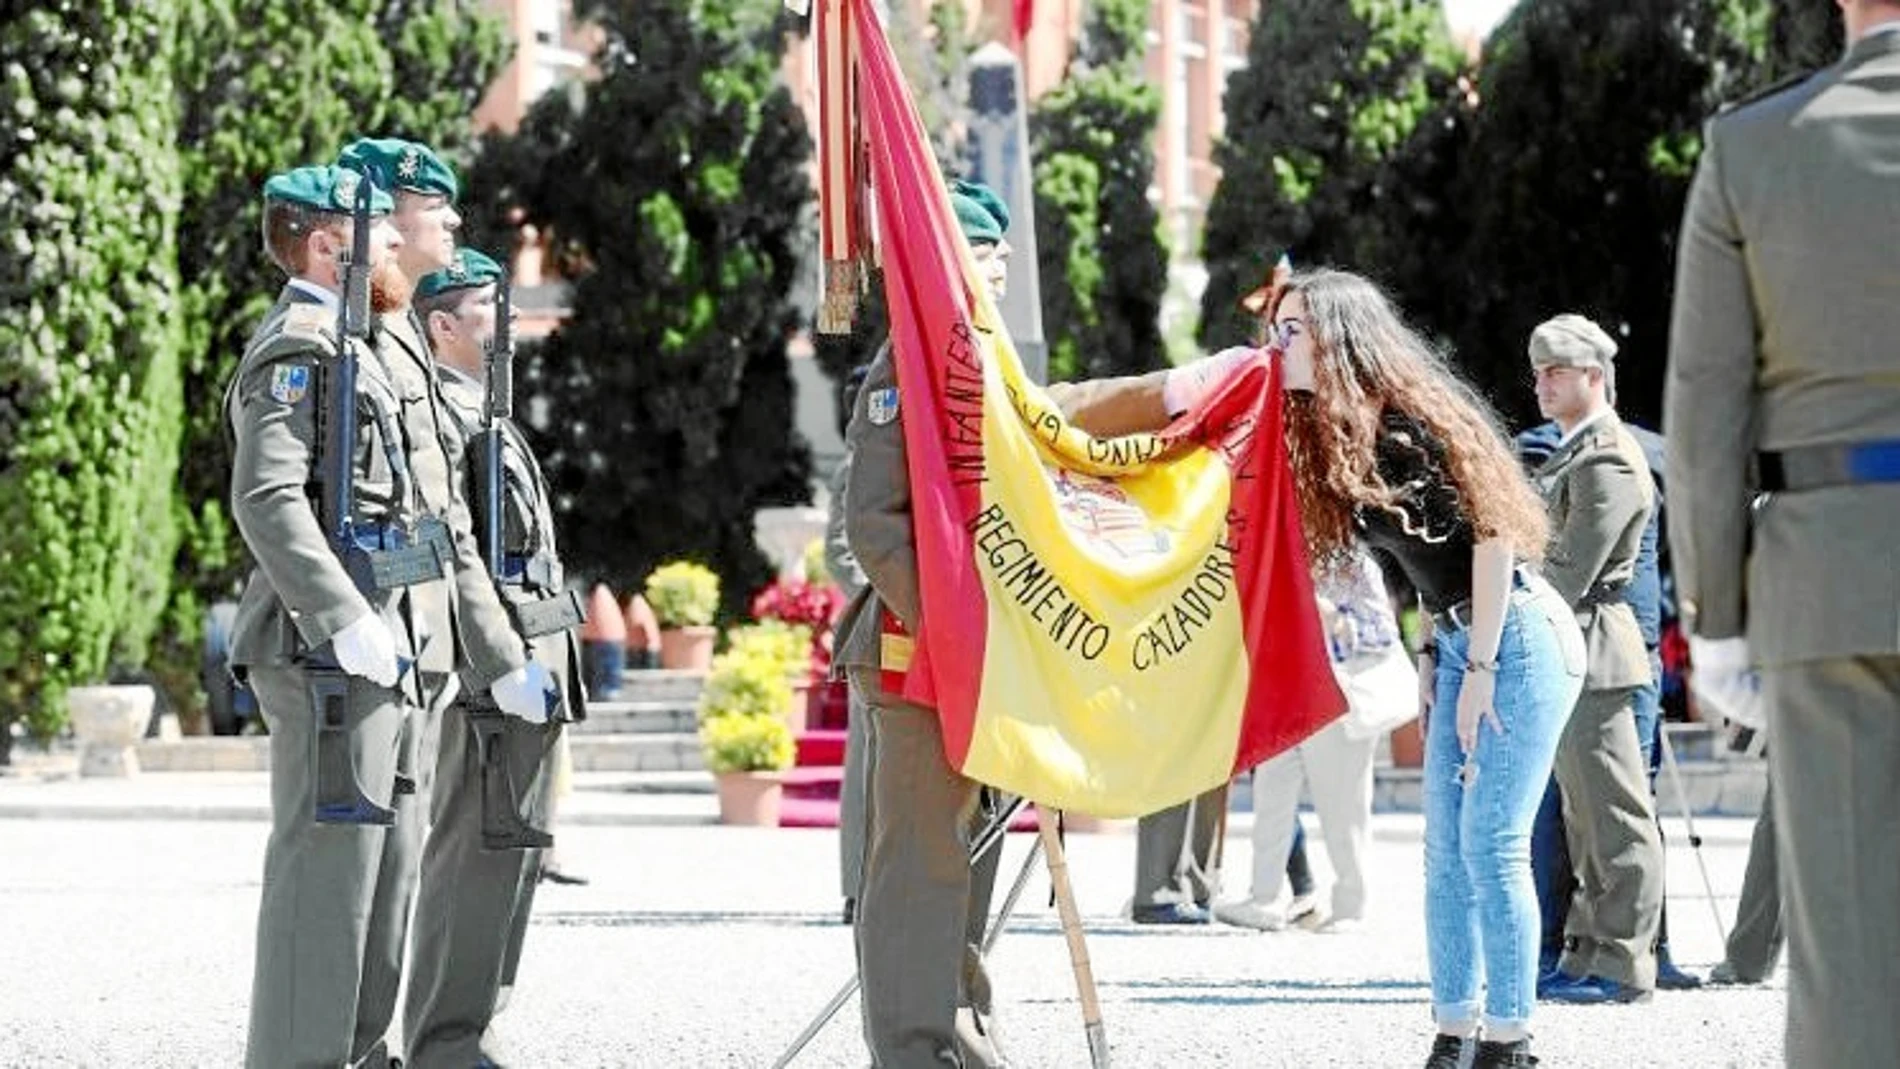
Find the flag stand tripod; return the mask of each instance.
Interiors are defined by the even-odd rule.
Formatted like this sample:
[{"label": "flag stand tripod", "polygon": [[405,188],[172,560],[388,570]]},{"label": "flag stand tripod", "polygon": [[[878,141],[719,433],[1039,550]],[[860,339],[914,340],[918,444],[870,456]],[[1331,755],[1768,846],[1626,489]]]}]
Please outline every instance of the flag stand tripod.
[{"label": "flag stand tripod", "polygon": [[[1106,1037],[1088,955],[1054,811],[1038,808],[1038,836],[987,934],[983,946],[985,954],[994,946],[1026,886],[1040,853],[1045,856],[1082,1006],[1091,1069],[1107,1069],[1109,1064]],[[773,1069],[786,1069],[859,989],[861,979],[855,973],[773,1063]],[[1027,801],[1014,796],[994,812],[969,848],[972,866],[1000,843],[1011,822]]]}]

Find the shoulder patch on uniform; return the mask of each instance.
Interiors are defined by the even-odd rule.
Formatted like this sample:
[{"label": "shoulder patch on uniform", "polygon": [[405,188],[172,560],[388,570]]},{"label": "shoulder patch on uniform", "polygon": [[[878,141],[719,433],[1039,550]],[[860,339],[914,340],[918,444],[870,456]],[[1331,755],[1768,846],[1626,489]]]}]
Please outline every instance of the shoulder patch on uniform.
[{"label": "shoulder patch on uniform", "polygon": [[310,303],[297,303],[290,306],[286,313],[284,323],[285,329],[311,333],[326,334],[333,332],[336,320],[336,314],[322,305]]},{"label": "shoulder patch on uniform", "polygon": [[311,381],[311,367],[303,364],[279,364],[271,369],[269,391],[272,398],[283,404],[296,404],[307,395]]},{"label": "shoulder patch on uniform", "polygon": [[867,396],[867,417],[874,426],[885,426],[896,420],[899,413],[899,392],[897,387],[893,386],[870,391]]}]

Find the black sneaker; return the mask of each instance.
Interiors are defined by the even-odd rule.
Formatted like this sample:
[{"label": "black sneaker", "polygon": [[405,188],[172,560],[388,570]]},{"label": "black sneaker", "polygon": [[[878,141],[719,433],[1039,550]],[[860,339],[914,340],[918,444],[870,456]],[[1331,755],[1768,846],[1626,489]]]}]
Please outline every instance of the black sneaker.
[{"label": "black sneaker", "polygon": [[1471,1044],[1469,1038],[1441,1033],[1435,1037],[1430,1056],[1425,1064],[1425,1069],[1462,1069],[1464,1056]]},{"label": "black sneaker", "polygon": [[1471,1069],[1530,1069],[1540,1063],[1530,1052],[1530,1042],[1527,1038],[1511,1042],[1480,1041],[1477,1046],[1477,1053]]}]

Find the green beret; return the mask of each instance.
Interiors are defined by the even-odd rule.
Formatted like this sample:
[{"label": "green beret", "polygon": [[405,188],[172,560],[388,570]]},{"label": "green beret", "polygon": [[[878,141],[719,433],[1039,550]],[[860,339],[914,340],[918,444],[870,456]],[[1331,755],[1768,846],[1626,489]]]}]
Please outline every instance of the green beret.
[{"label": "green beret", "polygon": [[452,168],[427,146],[416,142],[392,138],[363,138],[352,143],[344,149],[338,159],[339,165],[371,175],[380,188],[389,191],[404,189],[425,194],[446,196],[452,203],[459,197],[459,182]]},{"label": "green beret", "polygon": [[1618,347],[1608,334],[1592,321],[1580,315],[1565,313],[1549,319],[1534,330],[1529,341],[1528,354],[1533,367],[1591,367],[1610,368]]},{"label": "green beret", "polygon": [[501,266],[491,258],[479,251],[465,247],[458,247],[454,258],[449,266],[424,276],[417,285],[415,296],[418,300],[431,298],[450,291],[475,288],[497,282],[504,275]]},{"label": "green beret", "polygon": [[[271,177],[266,181],[263,192],[267,201],[283,201],[319,211],[348,214],[352,211],[362,176],[356,172],[336,165],[300,167]],[[371,184],[370,210],[372,215],[386,215],[393,211],[393,201],[390,195]]]},{"label": "green beret", "polygon": [[960,229],[969,242],[1000,243],[1010,224],[1010,213],[1002,199],[990,188],[979,183],[958,179],[950,183],[950,197]]}]

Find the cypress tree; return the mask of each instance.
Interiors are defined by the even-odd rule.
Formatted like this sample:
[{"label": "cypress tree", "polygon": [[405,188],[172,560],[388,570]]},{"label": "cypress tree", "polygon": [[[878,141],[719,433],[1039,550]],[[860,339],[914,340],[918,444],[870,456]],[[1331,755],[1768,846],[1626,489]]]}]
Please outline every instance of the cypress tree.
[{"label": "cypress tree", "polygon": [[1100,0],[1089,7],[1088,23],[1066,78],[1036,101],[1030,120],[1040,278],[1051,381],[1142,372],[1167,364],[1159,329],[1160,303],[1167,284],[1167,252],[1161,240],[1157,212],[1146,196],[1154,171],[1153,137],[1162,104],[1143,72],[1148,5],[1141,0]]},{"label": "cypress tree", "polygon": [[1589,315],[1618,339],[1618,410],[1652,427],[1659,414],[1677,234],[1706,116],[1755,78],[1763,53],[1759,5],[1671,0],[1528,0],[1492,36],[1479,82],[1480,103],[1462,167],[1472,226],[1455,275],[1464,315],[1450,328],[1460,361],[1503,410],[1527,422],[1537,417],[1523,356],[1529,332],[1544,318],[1567,311]]},{"label": "cypress tree", "polygon": [[755,509],[809,500],[810,450],[793,430],[792,387],[785,349],[800,317],[789,297],[810,225],[809,139],[801,114],[776,74],[781,35],[773,5],[736,5],[688,0],[595,0],[576,11],[603,30],[600,75],[577,100],[554,94],[537,103],[516,138],[490,138],[474,177],[492,214],[513,208],[550,238],[552,260],[573,285],[572,314],[522,365],[522,382],[536,443],[552,487],[569,564],[620,589],[635,589],[652,567],[672,557],[694,557],[720,571],[728,609],[737,609],[770,571],[751,534]]},{"label": "cypress tree", "polygon": [[[1408,201],[1392,206],[1386,200],[1430,192],[1392,181],[1397,159],[1421,135],[1420,122],[1450,96],[1459,62],[1436,0],[1280,0],[1261,5],[1251,32],[1247,67],[1230,78],[1224,103],[1226,129],[1213,154],[1223,176],[1208,206],[1203,252],[1210,277],[1202,299],[1200,341],[1209,350],[1246,340],[1253,325],[1236,310],[1237,300],[1257,285],[1280,253],[1289,251],[1299,265],[1333,263],[1374,274],[1387,254],[1414,255],[1392,231],[1405,212],[1429,210]],[[1384,219],[1379,228],[1367,229],[1368,218]]]}]

